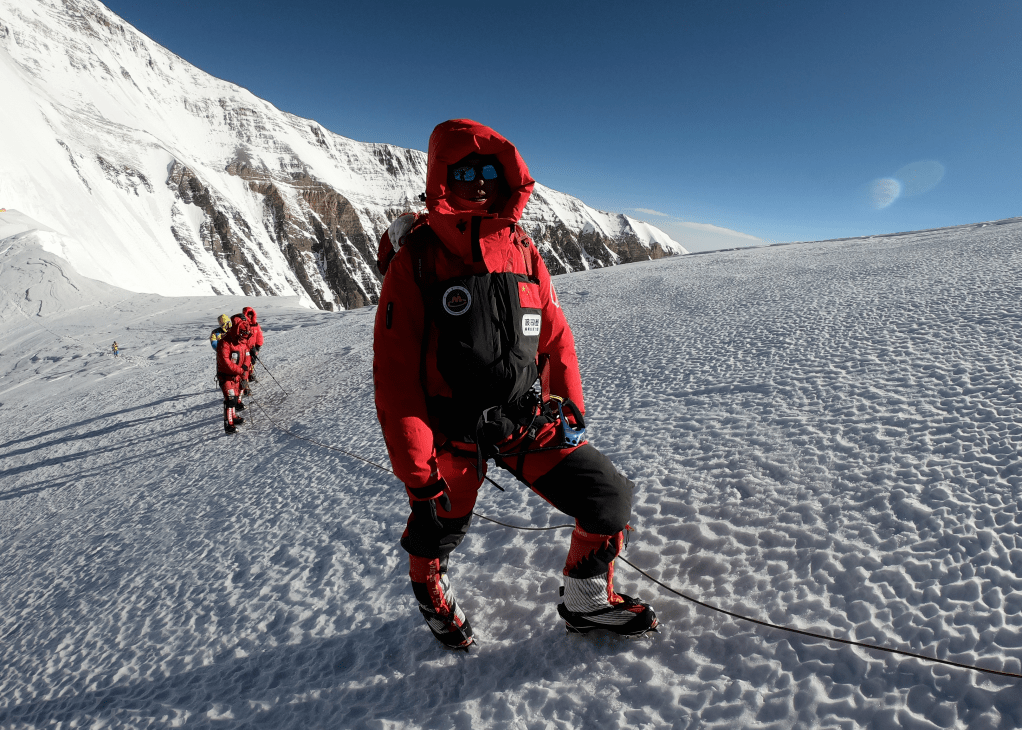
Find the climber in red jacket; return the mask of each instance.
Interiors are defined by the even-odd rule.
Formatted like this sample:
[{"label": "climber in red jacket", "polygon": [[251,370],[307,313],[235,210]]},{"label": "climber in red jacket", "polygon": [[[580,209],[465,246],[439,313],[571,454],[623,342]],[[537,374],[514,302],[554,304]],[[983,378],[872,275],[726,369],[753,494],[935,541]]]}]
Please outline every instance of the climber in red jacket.
[{"label": "climber in red jacket", "polygon": [[220,340],[217,349],[217,377],[224,396],[224,426],[226,434],[236,433],[236,426],[244,423],[244,418],[235,414],[241,405],[242,379],[246,373],[245,360],[248,354],[250,330],[246,318],[236,314],[232,319],[232,326]]},{"label": "climber in red jacket", "polygon": [[385,276],[375,322],[373,370],[377,411],[394,471],[405,485],[412,511],[400,543],[410,555],[410,576],[419,607],[431,631],[446,647],[465,648],[473,642],[471,626],[455,599],[447,572],[449,555],[464,538],[489,457],[575,521],[558,609],[569,631],[585,633],[597,627],[622,634],[640,634],[655,628],[658,622],[651,606],[613,590],[613,567],[630,514],[633,483],[617,471],[606,456],[584,441],[584,404],[574,341],[539,251],[517,224],[535,185],[516,148],[494,130],[469,120],[452,120],[438,125],[430,137],[426,186],[427,213],[399,217],[381,240],[379,265]]},{"label": "climber in red jacket", "polygon": [[251,360],[258,359],[258,355],[264,343],[263,333],[261,327],[257,321],[257,315],[254,309],[250,307],[245,307],[242,311],[249,324],[250,330],[249,345],[250,343],[250,358],[248,378],[250,383],[258,382],[255,371],[254,364]]}]

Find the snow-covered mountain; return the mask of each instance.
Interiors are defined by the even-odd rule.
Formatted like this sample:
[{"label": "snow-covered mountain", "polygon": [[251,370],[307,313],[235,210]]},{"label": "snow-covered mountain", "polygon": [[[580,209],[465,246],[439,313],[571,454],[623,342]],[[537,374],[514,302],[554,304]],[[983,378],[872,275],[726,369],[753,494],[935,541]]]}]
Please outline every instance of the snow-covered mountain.
[{"label": "snow-covered mountain", "polygon": [[[134,291],[178,295],[221,294],[292,295],[323,309],[353,308],[375,301],[381,284],[374,264],[377,239],[396,214],[419,207],[417,197],[424,189],[426,154],[389,145],[360,143],[331,133],[318,123],[283,112],[244,89],[208,75],[144,36],[96,0],[0,0],[0,207],[16,209],[62,235],[62,256],[81,274]],[[566,195],[538,184],[522,222],[537,242],[553,274],[684,253],[685,249],[658,229],[625,216],[597,211]]]}]

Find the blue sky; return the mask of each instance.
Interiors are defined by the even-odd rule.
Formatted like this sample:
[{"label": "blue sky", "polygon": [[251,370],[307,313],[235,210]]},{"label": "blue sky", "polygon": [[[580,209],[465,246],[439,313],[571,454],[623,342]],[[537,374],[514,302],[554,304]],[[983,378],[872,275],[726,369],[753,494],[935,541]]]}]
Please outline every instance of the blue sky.
[{"label": "blue sky", "polygon": [[373,2],[226,0],[109,0],[106,5],[144,33],[208,73],[245,87],[285,111],[307,117],[346,137],[425,150],[431,128],[444,119],[466,116],[494,127],[517,145],[536,179],[600,209],[623,212],[662,227],[693,251],[751,242],[712,230],[728,229],[771,242],[856,236],[971,223],[1022,215],[1022,4],[1019,0],[842,2],[828,0],[643,2]]}]

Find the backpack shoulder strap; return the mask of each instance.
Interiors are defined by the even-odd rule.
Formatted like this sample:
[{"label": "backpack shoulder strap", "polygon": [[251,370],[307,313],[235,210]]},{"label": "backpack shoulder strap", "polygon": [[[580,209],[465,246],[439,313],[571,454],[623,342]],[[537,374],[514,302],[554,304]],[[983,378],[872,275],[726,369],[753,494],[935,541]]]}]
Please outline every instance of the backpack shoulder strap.
[{"label": "backpack shoulder strap", "polygon": [[413,273],[416,283],[422,291],[436,281],[436,255],[440,240],[436,233],[429,227],[428,223],[424,221],[409,232],[405,239],[405,245],[412,257]]},{"label": "backpack shoulder strap", "polygon": [[437,281],[436,258],[437,248],[441,243],[439,238],[424,220],[407,234],[404,244],[412,258],[413,275],[423,301],[424,318],[422,339],[420,345],[419,377],[423,392],[427,393],[427,371],[426,364],[431,335],[432,316],[426,298],[426,289]]},{"label": "backpack shoulder strap", "polygon": [[529,248],[535,244],[524,230],[521,225],[516,223],[513,228],[512,233],[512,242],[519,248],[525,263],[526,275],[532,278],[533,274],[532,261]]}]

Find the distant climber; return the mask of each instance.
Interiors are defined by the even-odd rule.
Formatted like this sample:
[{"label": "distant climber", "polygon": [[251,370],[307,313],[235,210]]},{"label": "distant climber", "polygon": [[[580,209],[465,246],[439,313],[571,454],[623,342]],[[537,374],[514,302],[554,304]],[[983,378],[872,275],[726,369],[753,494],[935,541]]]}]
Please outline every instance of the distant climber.
[{"label": "distant climber", "polygon": [[235,412],[244,408],[241,402],[242,389],[241,380],[246,371],[244,364],[248,351],[249,326],[246,319],[237,314],[231,321],[231,326],[220,340],[217,349],[217,373],[218,381],[224,396],[224,427],[227,434],[236,433],[236,427],[244,423],[244,419]]},{"label": "distant climber", "polygon": [[[232,322],[237,322],[239,319],[243,321],[247,328],[244,340],[245,350],[242,360],[244,371],[241,377],[240,383],[242,396],[250,394],[250,377],[252,370],[252,363],[251,350],[253,342],[253,336],[251,327],[245,314],[242,312],[231,316]],[[240,406],[238,410],[243,410],[245,406]]]},{"label": "distant climber", "polygon": [[[259,353],[264,342],[263,333],[261,327],[257,321],[257,315],[254,309],[250,307],[244,307],[243,312],[249,323],[251,333],[250,338],[250,350],[252,354],[252,359],[257,361]],[[250,367],[249,378],[249,382],[252,383],[258,382],[255,372],[254,364]]]},{"label": "distant climber", "polygon": [[209,339],[211,345],[214,350],[217,350],[219,341],[227,334],[231,326],[231,318],[225,314],[221,314],[218,319],[218,326],[211,331]]},{"label": "distant climber", "polygon": [[115,340],[112,345],[112,352],[114,357],[118,357],[119,353],[119,348],[118,344]]}]

